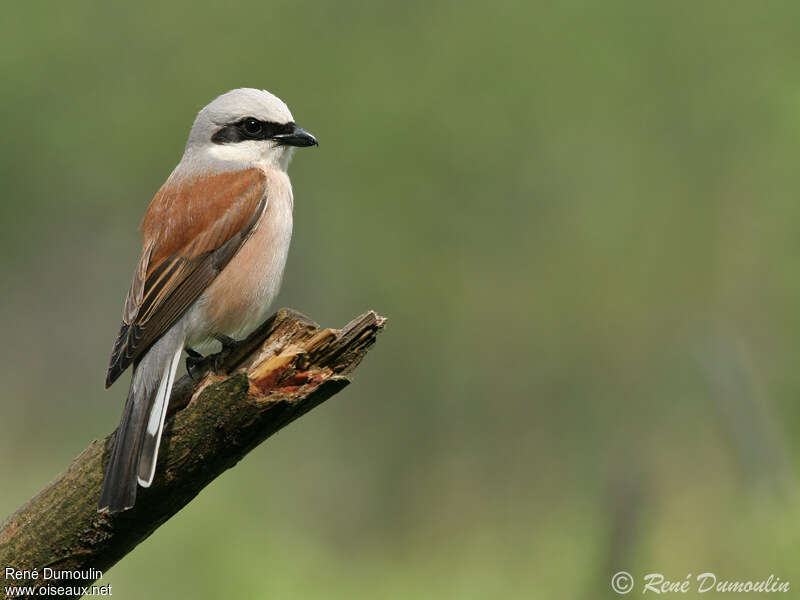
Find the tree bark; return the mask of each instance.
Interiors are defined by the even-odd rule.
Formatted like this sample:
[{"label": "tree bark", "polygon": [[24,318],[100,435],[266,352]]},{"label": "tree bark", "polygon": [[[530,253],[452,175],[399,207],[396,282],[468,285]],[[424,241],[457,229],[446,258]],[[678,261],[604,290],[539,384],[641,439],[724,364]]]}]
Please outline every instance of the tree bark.
[{"label": "tree bark", "polygon": [[[218,475],[232,467],[263,440],[344,388],[349,382],[346,375],[359,364],[385,323],[385,319],[371,311],[357,318],[340,330],[322,329],[301,314],[284,308],[231,351],[204,359],[196,382],[186,375],[175,384],[170,400],[169,414],[172,418],[165,428],[153,486],[139,489],[135,507],[116,516],[96,513],[98,495],[115,433],[91,443],[59,476],[0,525],[0,598],[6,599],[4,586],[89,586],[99,575],[92,577],[90,569],[106,571],[190,501]],[[44,580],[44,568],[56,571],[78,571],[91,574],[87,580]],[[27,574],[19,579],[5,577],[7,566],[22,571],[38,570],[37,579]],[[80,593],[58,597],[80,597]]]}]

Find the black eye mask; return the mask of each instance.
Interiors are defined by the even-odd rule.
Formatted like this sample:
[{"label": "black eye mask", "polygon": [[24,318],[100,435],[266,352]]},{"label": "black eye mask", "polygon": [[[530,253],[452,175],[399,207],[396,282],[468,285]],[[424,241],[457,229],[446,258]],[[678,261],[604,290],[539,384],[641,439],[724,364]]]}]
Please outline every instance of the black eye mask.
[{"label": "black eye mask", "polygon": [[236,143],[248,140],[266,140],[273,139],[275,136],[291,134],[295,129],[296,125],[292,122],[283,124],[259,120],[252,117],[247,117],[237,122],[225,125],[216,132],[214,134],[211,139],[212,143],[221,144]]}]

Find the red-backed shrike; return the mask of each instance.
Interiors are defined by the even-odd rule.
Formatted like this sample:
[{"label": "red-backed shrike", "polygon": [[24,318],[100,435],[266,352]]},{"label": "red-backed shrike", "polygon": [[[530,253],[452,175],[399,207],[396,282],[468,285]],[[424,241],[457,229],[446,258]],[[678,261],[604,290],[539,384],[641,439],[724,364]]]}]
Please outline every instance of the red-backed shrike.
[{"label": "red-backed shrike", "polygon": [[279,288],[291,238],[293,197],[287,169],[294,148],[316,145],[316,138],[296,125],[287,105],[267,91],[245,88],[223,94],[200,111],[191,129],[183,157],[150,204],[142,221],[143,249],[125,304],[122,325],[112,353],[105,386],[110,386],[129,365],[133,365],[132,380],[100,495],[98,511],[114,513],[134,506],[138,484],[147,488],[152,482],[170,394],[182,350],[188,347],[202,352],[213,349],[216,339],[245,337],[262,322]]}]

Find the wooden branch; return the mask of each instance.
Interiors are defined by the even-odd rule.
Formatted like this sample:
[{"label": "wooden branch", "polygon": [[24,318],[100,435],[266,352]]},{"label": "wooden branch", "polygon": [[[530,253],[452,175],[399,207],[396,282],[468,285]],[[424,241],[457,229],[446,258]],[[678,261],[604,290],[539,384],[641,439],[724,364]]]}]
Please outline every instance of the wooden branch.
[{"label": "wooden branch", "polygon": [[[190,501],[217,476],[233,466],[262,441],[345,387],[350,382],[345,376],[359,364],[386,320],[372,311],[358,317],[341,330],[322,329],[301,314],[284,308],[226,356],[215,373],[207,367],[220,357],[206,359],[198,384],[186,375],[175,384],[168,409],[173,417],[165,429],[154,482],[150,488],[139,488],[135,508],[116,515],[98,514],[95,507],[115,432],[101,441],[94,440],[57,478],[0,525],[0,580],[4,585],[90,585],[91,581],[43,581],[43,569],[106,571]],[[12,580],[5,579],[5,567],[21,570],[39,570],[38,577]],[[0,598],[7,598],[0,585]]]}]

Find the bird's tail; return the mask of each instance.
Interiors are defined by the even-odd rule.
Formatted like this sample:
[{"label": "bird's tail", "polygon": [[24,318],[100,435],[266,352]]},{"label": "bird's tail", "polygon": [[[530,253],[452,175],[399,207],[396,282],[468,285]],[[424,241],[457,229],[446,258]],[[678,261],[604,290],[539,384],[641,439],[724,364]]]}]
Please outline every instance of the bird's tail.
[{"label": "bird's tail", "polygon": [[135,366],[130,388],[107,468],[97,507],[100,512],[117,513],[133,507],[136,498],[137,482],[144,487],[149,487],[153,479],[158,452],[170,395],[183,346],[183,338],[177,327],[173,327],[153,345]]}]

